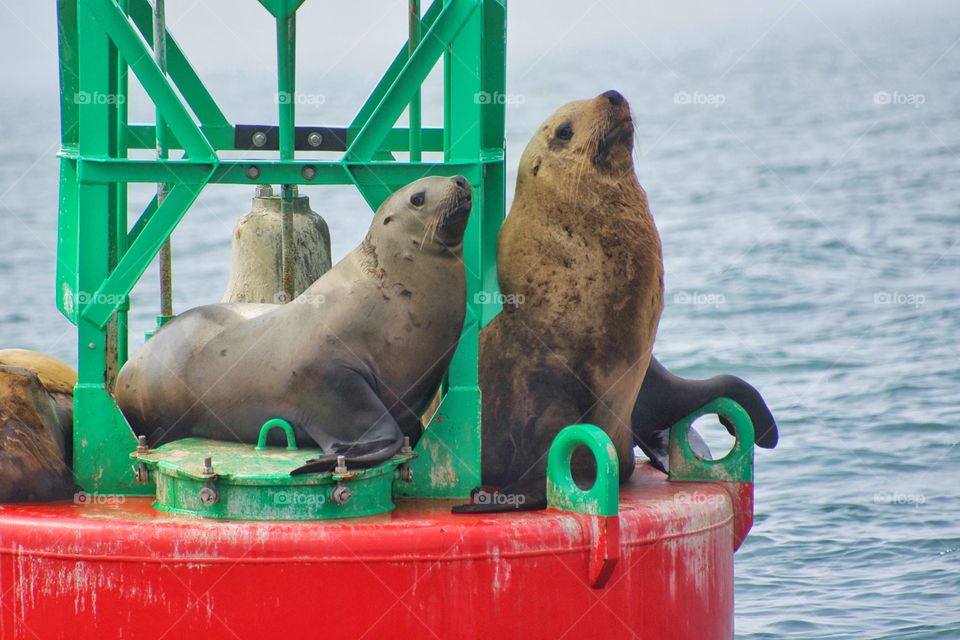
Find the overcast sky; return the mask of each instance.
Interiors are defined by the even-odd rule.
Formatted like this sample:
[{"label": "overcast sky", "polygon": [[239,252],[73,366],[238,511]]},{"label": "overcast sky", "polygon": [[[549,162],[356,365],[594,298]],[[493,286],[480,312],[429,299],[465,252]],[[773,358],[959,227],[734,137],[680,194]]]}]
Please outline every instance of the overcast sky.
[{"label": "overcast sky", "polygon": [[[956,20],[960,13],[960,3],[955,0],[735,0],[666,0],[645,2],[637,0],[509,0],[511,69],[515,71],[533,63],[541,56],[587,49],[643,48],[657,54],[696,46],[725,34],[727,47],[747,49],[773,27],[797,37],[828,37],[872,25],[906,29],[933,16]],[[307,0],[299,14],[299,51],[301,67],[307,59],[312,68],[323,72],[356,68],[388,60],[404,37],[405,0]],[[271,73],[274,62],[274,37],[268,14],[253,0],[167,0],[167,13],[172,32],[184,44],[201,73],[231,70],[254,74]],[[56,37],[54,0],[0,0],[0,76],[4,87],[55,89]]]}]

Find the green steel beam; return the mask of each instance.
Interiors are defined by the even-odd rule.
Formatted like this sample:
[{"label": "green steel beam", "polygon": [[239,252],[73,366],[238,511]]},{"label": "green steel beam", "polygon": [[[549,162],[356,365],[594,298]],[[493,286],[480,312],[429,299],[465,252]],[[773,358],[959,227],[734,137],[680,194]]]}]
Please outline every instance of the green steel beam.
[{"label": "green steel beam", "polygon": [[77,164],[75,159],[78,152],[79,136],[80,87],[79,82],[79,49],[77,25],[77,0],[58,0],[57,4],[61,122],[61,142],[59,179],[61,184],[58,213],[58,230],[55,303],[63,315],[73,322],[76,318],[76,310],[73,303],[78,286],[78,201]]},{"label": "green steel beam", "polygon": [[194,158],[216,158],[215,152],[183,105],[164,74],[153,59],[149,48],[113,0],[79,0],[96,18],[96,28],[101,29],[109,36],[134,73],[164,119],[182,142],[187,154]]},{"label": "green steel beam", "polygon": [[[358,131],[370,118],[409,60],[410,54],[409,45],[405,44],[399,51],[390,65],[358,112],[350,125],[351,130],[355,129]],[[443,7],[443,0],[435,0],[421,19],[421,31],[429,31],[433,26]]]},{"label": "green steel beam", "polygon": [[142,231],[144,226],[151,220],[158,207],[158,197],[155,193],[144,211],[138,219],[133,228],[127,233],[126,246],[128,247],[134,243]]},{"label": "green steel beam", "polygon": [[[229,124],[225,126],[201,126],[201,130],[216,151],[237,151],[234,142],[234,127]],[[155,132],[156,126],[147,124],[132,124],[127,127],[129,139],[128,144],[130,149],[154,149],[156,144]],[[393,128],[387,135],[381,147],[385,151],[409,151],[410,133],[409,128]],[[421,132],[422,136],[422,151],[443,151],[443,128],[423,128]],[[169,130],[167,140],[171,150],[183,148],[177,139]],[[355,139],[357,131],[347,129],[347,145]]]},{"label": "green steel beam", "polygon": [[[222,161],[216,164],[178,160],[155,161],[134,159],[124,160],[98,159],[82,159],[77,161],[79,168],[77,180],[84,184],[101,184],[117,182],[146,183],[165,181],[186,184],[203,184],[207,183],[255,185],[262,184],[344,185],[359,183],[363,185],[390,184],[403,185],[429,175],[453,176],[460,173],[477,185],[482,178],[482,166],[486,164],[496,165],[503,161],[495,158],[486,158],[480,161],[469,161],[438,163],[414,163],[392,162],[371,163],[313,162],[306,160],[286,162],[262,162],[246,160]],[[311,180],[303,176],[303,172],[309,166],[317,173]],[[255,166],[259,171],[253,178],[248,171]]]},{"label": "green steel beam", "polygon": [[[126,124],[129,120],[129,66],[121,59],[116,59],[118,92],[116,131],[117,141],[116,158],[128,158],[129,142],[128,128]],[[112,249],[109,266],[113,270],[119,258],[127,250],[128,206],[128,190],[127,183],[118,185],[117,206],[112,223],[111,232],[113,236],[111,244]],[[128,315],[129,303],[128,299],[118,309],[108,342],[115,345],[115,364],[117,373],[128,358]],[[124,13],[129,13],[130,0],[119,0],[119,6]]]},{"label": "green steel beam", "polygon": [[483,0],[458,0],[444,6],[434,23],[425,34],[420,44],[404,65],[397,77],[366,121],[345,155],[346,160],[370,160],[379,149],[384,139],[442,54]]},{"label": "green steel beam", "polygon": [[[232,128],[221,110],[205,86],[173,37],[168,31],[166,35],[167,57],[167,72],[193,112],[201,122],[203,132],[228,127],[232,137]],[[148,0],[130,0],[130,14],[136,26],[147,42],[153,42],[153,9]],[[155,148],[155,140],[149,146],[140,148]]]},{"label": "green steel beam", "polygon": [[[143,493],[149,487],[134,487],[127,460],[122,459],[135,447],[135,438],[106,389],[107,337],[103,327],[80,320],[78,324],[78,382],[74,394],[74,475],[78,484],[87,492],[107,492]],[[63,295],[79,306],[87,299],[80,294],[96,291],[109,274],[110,219],[112,202],[110,185],[82,184],[77,182],[77,289]],[[99,24],[89,2],[81,0],[77,8],[77,40],[81,53],[79,61],[80,89],[90,95],[110,95],[116,71],[115,49]],[[85,100],[78,111],[80,157],[106,157],[110,155],[113,133],[110,101]],[[88,303],[78,309],[80,314],[90,307]]]},{"label": "green steel beam", "polygon": [[[479,331],[482,319],[489,313],[479,292],[496,290],[496,270],[483,262],[494,258],[496,236],[488,233],[498,228],[504,216],[505,196],[503,153],[504,119],[498,111],[503,105],[485,110],[478,97],[481,90],[503,91],[505,41],[501,36],[506,17],[504,5],[494,0],[482,0],[483,11],[471,12],[451,41],[445,56],[445,162],[453,164],[474,160],[482,169],[480,180],[470,179],[477,188],[474,207],[466,232],[463,255],[467,284],[467,320],[448,372],[446,394],[418,446],[418,458],[412,461],[413,482],[400,489],[408,496],[465,498],[481,481],[481,392],[478,379]],[[484,130],[488,139],[501,141],[495,154],[483,149]],[[459,5],[459,0],[445,0],[446,10]]]},{"label": "green steel beam", "polygon": [[100,328],[104,327],[112,314],[122,303],[123,299],[131,292],[136,283],[196,198],[205,183],[199,184],[174,184],[161,203],[142,229],[114,270],[95,291],[90,304],[86,307],[81,316],[83,320]]}]

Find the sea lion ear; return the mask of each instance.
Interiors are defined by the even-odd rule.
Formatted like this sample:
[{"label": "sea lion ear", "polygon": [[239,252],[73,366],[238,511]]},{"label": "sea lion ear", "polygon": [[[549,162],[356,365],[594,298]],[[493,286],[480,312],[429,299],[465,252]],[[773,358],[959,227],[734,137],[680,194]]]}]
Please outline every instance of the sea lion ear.
[{"label": "sea lion ear", "polygon": [[542,159],[539,155],[535,159],[532,165],[531,171],[533,176],[537,176],[541,167]]}]

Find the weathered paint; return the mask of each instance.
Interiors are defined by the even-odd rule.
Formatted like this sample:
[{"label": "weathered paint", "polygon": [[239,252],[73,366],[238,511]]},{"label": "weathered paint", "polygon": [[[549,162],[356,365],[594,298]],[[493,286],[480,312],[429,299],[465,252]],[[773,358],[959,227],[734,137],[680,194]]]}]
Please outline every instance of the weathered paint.
[{"label": "weathered paint", "polygon": [[155,512],[144,497],[82,506],[68,504],[0,506],[0,636],[5,638],[176,637],[196,632],[212,637],[286,637],[289,633],[315,637],[319,624],[339,637],[431,637],[618,638],[727,639],[733,636],[733,584],[734,504],[724,486],[713,483],[672,483],[645,465],[621,489],[618,561],[601,589],[592,587],[590,563],[597,539],[596,516],[556,511],[468,516],[450,514],[451,500],[402,500],[391,514],[324,522],[224,522],[192,519]]},{"label": "weathered paint", "polygon": [[[171,513],[209,518],[259,520],[306,520],[363,516],[387,512],[394,508],[392,497],[396,473],[399,466],[415,458],[415,453],[403,451],[380,465],[362,469],[291,476],[290,472],[323,452],[319,449],[296,449],[291,426],[283,420],[271,420],[264,425],[257,445],[187,438],[152,449],[134,452],[130,458],[149,469],[150,478],[156,483],[156,508]],[[266,446],[269,427],[281,427],[286,431],[288,448]],[[332,495],[340,483],[349,488],[353,495],[345,504],[338,503]],[[212,505],[201,502],[201,490],[216,490],[217,500]],[[211,473],[204,473],[204,462],[207,458],[212,461]]]}]

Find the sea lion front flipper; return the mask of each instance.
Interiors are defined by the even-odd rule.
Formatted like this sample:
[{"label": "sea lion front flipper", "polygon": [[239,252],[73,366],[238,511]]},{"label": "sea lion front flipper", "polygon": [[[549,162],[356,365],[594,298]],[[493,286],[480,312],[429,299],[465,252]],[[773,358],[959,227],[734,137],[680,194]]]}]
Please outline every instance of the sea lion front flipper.
[{"label": "sea lion front flipper", "polygon": [[318,404],[314,419],[302,427],[317,442],[325,453],[321,457],[307,461],[304,465],[291,471],[292,476],[333,470],[338,456],[344,456],[347,468],[363,468],[377,465],[394,456],[403,446],[404,435],[399,425],[371,385],[372,374],[364,375],[352,367],[334,364],[326,368],[324,375],[324,388],[330,392],[317,400]]},{"label": "sea lion front flipper", "polygon": [[[651,464],[660,471],[668,472],[669,433],[672,426],[691,413],[718,397],[730,397],[746,410],[754,425],[757,445],[766,448],[775,448],[778,438],[778,430],[773,416],[759,392],[747,382],[735,376],[723,375],[703,380],[694,380],[682,378],[671,373],[655,358],[652,357],[632,413],[631,424],[635,442],[650,459]],[[702,457],[708,457],[709,450],[702,438],[691,428],[691,448]],[[720,417],[720,421],[733,434],[732,426],[726,418]],[[706,456],[697,449],[702,445]]]}]

